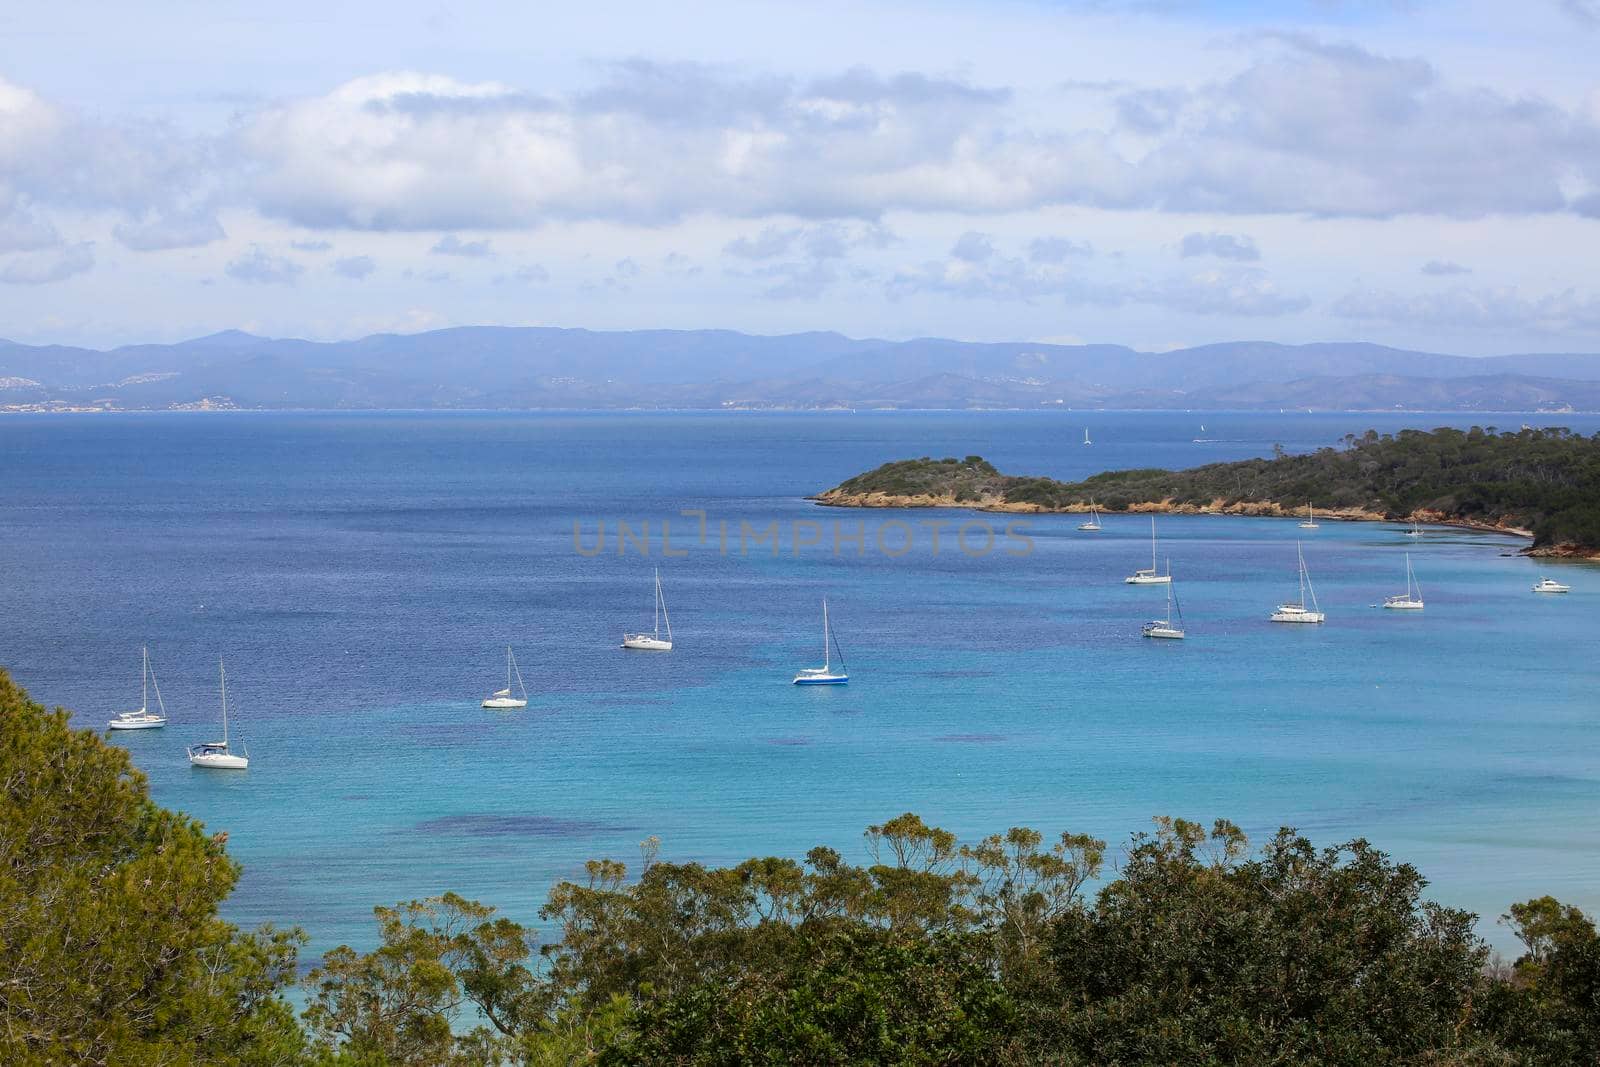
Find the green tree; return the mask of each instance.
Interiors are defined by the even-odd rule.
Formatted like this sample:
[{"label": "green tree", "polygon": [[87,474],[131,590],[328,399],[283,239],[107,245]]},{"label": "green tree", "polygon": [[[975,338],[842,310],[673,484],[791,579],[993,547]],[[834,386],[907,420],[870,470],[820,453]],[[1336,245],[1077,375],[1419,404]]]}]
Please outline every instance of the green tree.
[{"label": "green tree", "polygon": [[1002,984],[984,962],[984,953],[971,936],[948,933],[908,937],[904,932],[863,924],[838,925],[824,922],[804,925],[761,970],[747,970],[729,979],[702,981],[665,998],[647,998],[600,1062],[610,1064],[961,1064],[998,1062],[1012,1041],[1015,1010]]},{"label": "green tree", "polygon": [[1500,920],[1511,928],[1527,949],[1505,978],[1486,982],[1481,1029],[1505,1047],[1526,1056],[1530,1062],[1557,1067],[1600,1064],[1600,936],[1592,920],[1580,910],[1546,896],[1513,905]]},{"label": "green tree", "polygon": [[[464,1065],[535,1060],[532,1052],[550,1037],[548,984],[536,973],[534,935],[526,927],[496,915],[492,908],[448,892],[440,897],[375,909],[381,943],[365,954],[343,945],[331,951],[307,979],[314,998],[304,1014],[323,1055],[335,1062],[357,1065]],[[480,1024],[463,1029],[469,1020]]]},{"label": "green tree", "polygon": [[152,804],[144,777],[131,767],[126,753],[89,731],[71,729],[66,712],[41,708],[0,671],[0,961],[0,1061],[9,1064],[293,1064],[304,1052],[303,1036],[281,992],[294,978],[299,932],[265,929],[246,936],[216,917],[217,906],[233,888],[240,869],[225,855],[225,834],[207,835],[200,823]]},{"label": "green tree", "polygon": [[1156,834],[1136,836],[1120,878],[1104,887],[1092,909],[1065,912],[1057,922],[1052,952],[1064,997],[1053,1034],[1090,1063],[1368,1064],[1403,1062],[1457,1051],[1487,951],[1472,932],[1473,915],[1421,900],[1423,877],[1360,841],[1320,851],[1291,831],[1283,830],[1253,859],[1238,827],[1220,821],[1209,830],[1184,820],[1159,820]]}]

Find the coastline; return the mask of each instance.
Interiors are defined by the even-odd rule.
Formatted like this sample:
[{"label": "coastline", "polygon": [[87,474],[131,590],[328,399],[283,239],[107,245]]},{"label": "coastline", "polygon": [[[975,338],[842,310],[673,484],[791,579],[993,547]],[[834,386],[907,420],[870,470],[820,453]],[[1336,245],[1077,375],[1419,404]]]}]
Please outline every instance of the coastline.
[{"label": "coastline", "polygon": [[[822,507],[889,509],[941,509],[1010,514],[1085,514],[1091,510],[1088,504],[1072,503],[1055,509],[1031,503],[1012,503],[993,497],[958,502],[952,495],[919,494],[902,496],[880,493],[842,493],[835,489],[805,498]],[[1208,504],[1176,503],[1169,501],[1135,503],[1124,509],[1097,508],[1103,514],[1177,514],[1289,519],[1299,517],[1300,506],[1287,507],[1276,502],[1246,501],[1228,502],[1218,499]],[[1362,508],[1339,508],[1316,512],[1319,521],[1394,523],[1411,522],[1533,539],[1533,531],[1515,526],[1476,522],[1422,509],[1401,518]],[[1521,548],[1518,553],[1529,557],[1600,561],[1600,552],[1569,544]]]}]

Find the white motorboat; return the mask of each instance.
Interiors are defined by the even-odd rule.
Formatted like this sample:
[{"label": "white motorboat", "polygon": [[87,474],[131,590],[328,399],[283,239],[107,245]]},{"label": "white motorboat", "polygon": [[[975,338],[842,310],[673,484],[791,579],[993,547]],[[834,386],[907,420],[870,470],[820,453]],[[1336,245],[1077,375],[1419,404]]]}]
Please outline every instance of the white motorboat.
[{"label": "white motorboat", "polygon": [[1570,592],[1570,587],[1548,577],[1543,577],[1531,588],[1534,593],[1556,594],[1565,594]]},{"label": "white motorboat", "polygon": [[[793,679],[793,685],[840,685],[848,683],[848,675],[842,653],[831,633],[827,602],[825,598],[822,602],[824,648],[824,664],[820,667],[801,669]],[[837,649],[840,661],[839,668],[833,669],[831,662],[831,653]]]},{"label": "white motorboat", "polygon": [[[659,576],[659,569],[655,571],[654,594],[655,626],[651,633],[623,633],[622,648],[627,649],[653,651],[671,651],[673,646],[671,629]],[[667,625],[665,639],[660,635],[663,622]]]},{"label": "white motorboat", "polygon": [[[481,706],[486,709],[518,709],[527,707],[527,694],[510,645],[506,646],[507,679],[506,686],[483,700]],[[512,694],[513,680],[521,695],[520,699]]]},{"label": "white motorboat", "polygon": [[1314,510],[1310,502],[1307,503],[1307,518],[1303,521],[1299,523],[1299,528],[1311,530],[1320,529],[1319,524],[1315,521]]},{"label": "white motorboat", "polygon": [[[1299,564],[1299,596],[1297,601],[1280,604],[1270,617],[1271,621],[1285,623],[1320,624],[1325,621],[1325,615],[1320,610],[1304,559],[1302,549],[1297,544],[1297,553]],[[1310,598],[1309,607],[1307,603],[1308,593]]]},{"label": "white motorboat", "polygon": [[[140,708],[134,711],[126,711],[119,714],[107,724],[110,730],[144,730],[164,727],[167,723],[167,716],[146,647],[143,651],[143,696]],[[151,712],[148,708],[148,696],[153,684],[160,712]]]},{"label": "white motorboat", "polygon": [[1091,497],[1090,506],[1089,519],[1079,524],[1077,528],[1081,531],[1097,532],[1102,529],[1100,515]]},{"label": "white motorboat", "polygon": [[1156,563],[1156,542],[1155,519],[1152,515],[1151,522],[1152,548],[1152,566],[1147,569],[1139,569],[1125,579],[1125,584],[1169,584],[1171,580],[1169,558],[1167,575],[1158,573]]},{"label": "white motorboat", "polygon": [[[1168,606],[1167,615],[1164,620],[1153,620],[1142,627],[1142,634],[1145,638],[1164,639],[1185,639],[1186,633],[1182,619],[1181,606],[1177,601],[1172,583],[1168,583]],[[1174,612],[1175,606],[1177,613],[1176,623],[1174,619]]]},{"label": "white motorboat", "polygon": [[208,769],[247,769],[249,761],[247,747],[244,755],[238,755],[230,749],[228,730],[228,712],[225,671],[222,661],[219,657],[219,675],[222,717],[222,740],[190,746],[187,750],[189,761],[192,766]]},{"label": "white motorboat", "polygon": [[1087,446],[1092,444],[1090,437],[1089,429],[1085,426],[1083,444]]}]

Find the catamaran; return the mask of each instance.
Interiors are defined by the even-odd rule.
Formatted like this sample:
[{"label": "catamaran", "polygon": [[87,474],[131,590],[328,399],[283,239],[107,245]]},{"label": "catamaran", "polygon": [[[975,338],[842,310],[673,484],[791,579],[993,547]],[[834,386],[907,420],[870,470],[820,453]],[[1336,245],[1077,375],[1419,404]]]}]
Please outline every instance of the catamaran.
[{"label": "catamaran", "polygon": [[1170,557],[1168,567],[1168,573],[1164,575],[1157,572],[1156,561],[1157,557],[1156,545],[1155,519],[1152,515],[1151,522],[1152,546],[1152,566],[1147,569],[1138,569],[1130,576],[1125,579],[1125,584],[1167,584],[1171,582],[1170,567]]},{"label": "catamaran", "polygon": [[1384,609],[1403,610],[1422,610],[1424,606],[1419,584],[1416,580],[1408,553],[1405,554],[1407,587],[1405,593],[1386,597],[1383,605]]},{"label": "catamaran", "polygon": [[[1186,635],[1182,620],[1181,605],[1177,602],[1172,583],[1169,582],[1167,591],[1168,597],[1167,617],[1163,620],[1153,620],[1142,627],[1142,635],[1147,638],[1166,639],[1184,639]],[[1177,611],[1177,620],[1175,624],[1173,616],[1175,606]]]},{"label": "catamaran", "polygon": [[[1299,564],[1299,596],[1297,601],[1280,604],[1270,617],[1273,622],[1321,624],[1325,621],[1325,615],[1320,610],[1304,559],[1301,547],[1297,543],[1297,553]],[[1308,592],[1310,596],[1310,607],[1306,606]]]},{"label": "catamaran", "polygon": [[[793,679],[794,685],[838,685],[847,684],[848,676],[843,655],[831,633],[826,598],[822,602],[824,650],[824,664],[820,667],[801,669]],[[837,651],[840,659],[840,665],[836,671],[831,664],[831,651]]]},{"label": "catamaran", "polygon": [[[654,587],[655,626],[651,633],[623,633],[622,648],[627,649],[654,651],[671,651],[673,646],[670,622],[665,603],[658,569],[656,569]],[[661,628],[664,621],[666,626],[666,638],[661,637]]]},{"label": "catamaran", "polygon": [[192,766],[209,769],[248,769],[248,748],[242,756],[231,752],[228,736],[228,723],[225,669],[219,656],[219,676],[221,699],[222,740],[190,746],[187,750],[189,761]]},{"label": "catamaran", "polygon": [[1307,503],[1307,518],[1298,524],[1300,529],[1318,529],[1319,527],[1315,520],[1314,511],[1310,502]]},{"label": "catamaran", "polygon": [[1559,594],[1565,594],[1570,592],[1570,587],[1549,577],[1543,577],[1531,588],[1536,593]]},{"label": "catamaran", "polygon": [[[159,728],[166,726],[167,718],[158,683],[155,678],[146,646],[143,650],[143,696],[139,710],[122,712],[108,723],[108,728],[112,730],[137,730]],[[148,711],[148,695],[153,684],[158,703],[159,713]]]},{"label": "catamaran", "polygon": [[[518,709],[527,707],[527,694],[510,645],[506,646],[507,677],[506,687],[496,692],[482,701],[482,707],[488,709]],[[517,689],[522,693],[520,698],[513,696],[512,692],[513,678]]]},{"label": "catamaran", "polygon": [[1078,529],[1082,531],[1099,532],[1102,528],[1100,519],[1100,515],[1091,497],[1090,506],[1089,519],[1078,525]]}]

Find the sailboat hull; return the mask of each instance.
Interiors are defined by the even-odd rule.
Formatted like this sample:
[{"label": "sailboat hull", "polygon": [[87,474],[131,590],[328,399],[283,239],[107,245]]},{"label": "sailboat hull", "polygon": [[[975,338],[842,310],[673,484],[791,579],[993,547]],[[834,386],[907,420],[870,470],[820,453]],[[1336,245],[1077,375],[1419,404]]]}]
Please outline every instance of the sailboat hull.
[{"label": "sailboat hull", "polygon": [[527,707],[527,700],[510,697],[493,697],[483,700],[481,707],[487,709],[520,709]]},{"label": "sailboat hull", "polygon": [[1171,575],[1147,575],[1137,574],[1125,578],[1125,584],[1145,585],[1162,584],[1171,584]]},{"label": "sailboat hull", "polygon": [[1419,599],[1412,599],[1404,597],[1390,597],[1384,602],[1383,607],[1390,610],[1423,610],[1425,604]]},{"label": "sailboat hull", "polygon": [[798,686],[843,685],[848,684],[848,675],[831,673],[803,673],[794,677],[793,684]]},{"label": "sailboat hull", "polygon": [[248,757],[236,755],[229,752],[221,752],[196,748],[189,750],[189,761],[192,766],[203,769],[243,770],[248,768]]},{"label": "sailboat hull", "polygon": [[671,641],[659,638],[651,634],[625,634],[622,643],[621,648],[645,651],[671,651],[673,646]]},{"label": "sailboat hull", "polygon": [[1155,639],[1181,640],[1185,638],[1185,631],[1162,623],[1152,623],[1144,627],[1142,632],[1144,637]]},{"label": "sailboat hull", "polygon": [[1323,624],[1326,616],[1321,612],[1289,607],[1285,606],[1279,609],[1272,614],[1270,618],[1272,622],[1302,624]]},{"label": "sailboat hull", "polygon": [[108,730],[141,730],[161,728],[166,725],[166,718],[153,718],[113,719],[108,724]]}]

